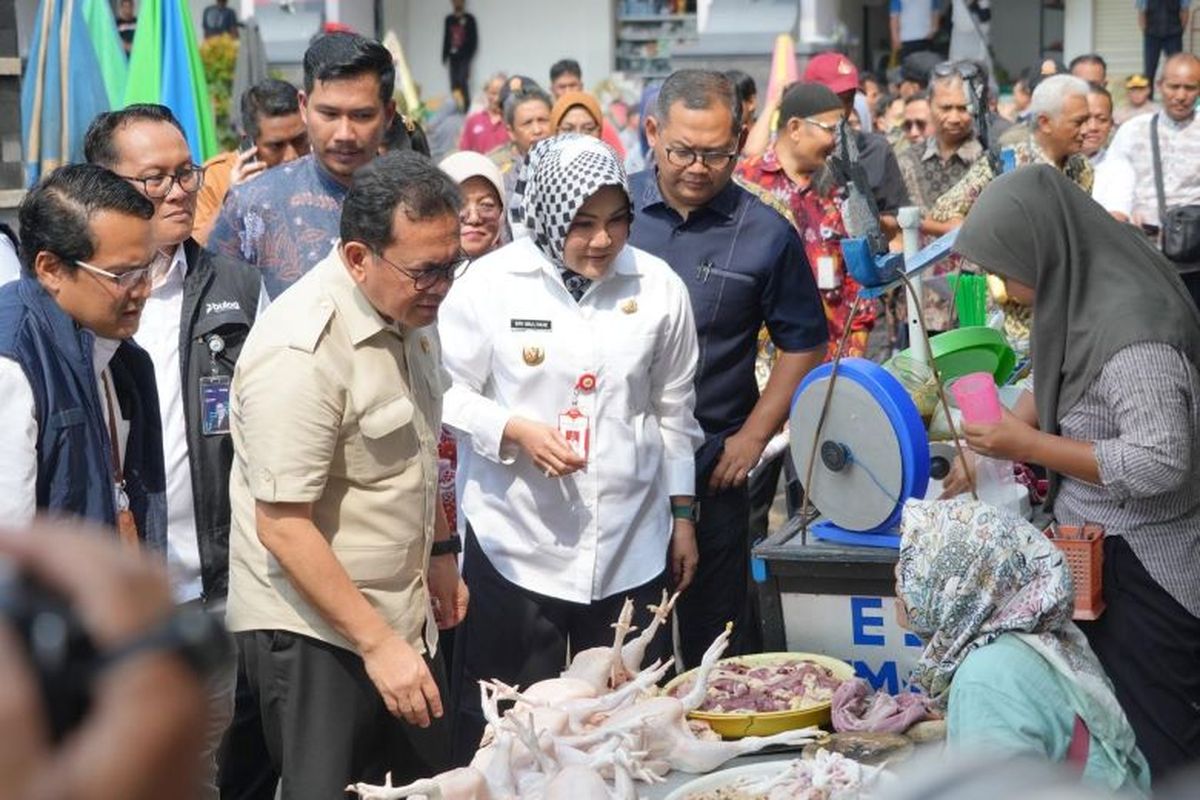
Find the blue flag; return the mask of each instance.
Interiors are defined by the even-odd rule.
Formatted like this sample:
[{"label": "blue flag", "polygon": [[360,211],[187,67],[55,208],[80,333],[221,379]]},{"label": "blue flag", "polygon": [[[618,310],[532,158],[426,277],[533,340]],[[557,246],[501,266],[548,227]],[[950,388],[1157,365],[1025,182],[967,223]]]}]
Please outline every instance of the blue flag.
[{"label": "blue flag", "polygon": [[21,100],[22,134],[26,184],[31,187],[43,175],[61,165],[83,160],[83,138],[89,124],[97,114],[110,108],[102,73],[83,14],[81,0],[41,0],[35,22]]}]

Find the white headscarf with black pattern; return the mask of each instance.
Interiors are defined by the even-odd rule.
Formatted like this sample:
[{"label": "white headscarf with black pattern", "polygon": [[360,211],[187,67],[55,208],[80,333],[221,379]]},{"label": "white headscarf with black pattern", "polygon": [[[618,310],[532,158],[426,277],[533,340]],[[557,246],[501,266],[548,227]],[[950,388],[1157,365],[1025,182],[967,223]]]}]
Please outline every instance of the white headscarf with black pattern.
[{"label": "white headscarf with black pattern", "polygon": [[566,268],[563,258],[565,238],[572,222],[582,205],[600,189],[606,186],[617,186],[629,197],[628,180],[620,159],[608,145],[592,136],[577,134],[563,134],[535,143],[531,148],[510,201],[510,220],[514,228],[521,226],[529,227],[534,244],[560,269]]}]

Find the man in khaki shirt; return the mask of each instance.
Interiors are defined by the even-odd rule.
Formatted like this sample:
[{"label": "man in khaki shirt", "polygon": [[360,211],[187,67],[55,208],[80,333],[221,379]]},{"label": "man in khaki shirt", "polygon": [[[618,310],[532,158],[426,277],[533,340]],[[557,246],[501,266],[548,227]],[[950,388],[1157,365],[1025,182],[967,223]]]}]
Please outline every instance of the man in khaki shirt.
[{"label": "man in khaki shirt", "polygon": [[228,624],[237,635],[242,666],[262,712],[264,735],[286,799],[338,797],[352,780],[382,781],[386,772],[404,781],[446,768],[448,739],[441,719],[444,670],[436,652],[437,629],[458,625],[466,612],[467,592],[459,577],[451,538],[437,494],[437,446],[444,381],[434,321],[455,274],[467,264],[459,249],[459,188],[426,159],[408,152],[382,157],[359,171],[343,207],[340,244],[261,316],[245,345],[233,379],[231,413],[235,456],[231,479],[232,519]]}]

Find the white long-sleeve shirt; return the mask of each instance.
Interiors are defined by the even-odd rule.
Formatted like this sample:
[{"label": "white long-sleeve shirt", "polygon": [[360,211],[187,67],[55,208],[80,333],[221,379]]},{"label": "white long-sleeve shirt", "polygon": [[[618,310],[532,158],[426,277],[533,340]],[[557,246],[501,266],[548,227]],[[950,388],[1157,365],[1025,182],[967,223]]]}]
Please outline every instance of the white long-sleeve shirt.
[{"label": "white long-sleeve shirt", "polygon": [[[626,245],[605,278],[593,284],[578,304],[567,291],[557,270],[529,239],[521,239],[479,260],[452,288],[439,314],[444,360],[454,384],[444,397],[444,422],[458,433],[460,509],[492,564],[510,581],[541,594],[584,604],[648,582],[664,570],[672,525],[668,496],[694,494],[694,453],[704,436],[694,417],[694,374],[698,356],[697,337],[686,287],[663,260]],[[587,373],[596,376],[595,391],[579,393],[578,407],[590,420],[590,446],[587,469],[562,478],[546,478],[525,454],[501,443],[508,419],[517,416],[554,426],[570,406],[577,380]]]},{"label": "white long-sleeve shirt", "polygon": [[[0,425],[0,446],[4,467],[0,471],[0,526],[22,528],[32,520],[37,510],[36,492],[38,465],[37,446],[39,433],[34,393],[25,372],[17,361],[0,356],[0,416],[5,422]],[[107,380],[108,398],[119,417],[113,422],[117,432],[118,453],[123,463],[126,443],[130,425],[121,414],[119,404],[111,386],[110,362],[121,341],[96,337],[93,343],[92,361],[104,422],[108,424],[108,405],[105,401]]]},{"label": "white long-sleeve shirt", "polygon": [[[165,271],[155,275],[152,291],[144,307],[135,340],[149,355],[154,367],[158,396],[164,455],[165,483],[167,506],[167,562],[173,596],[180,603],[198,599],[202,593],[201,563],[195,517],[195,506],[188,444],[185,399],[180,360],[180,330],[182,322],[184,287],[188,266],[184,245],[180,244],[176,248]],[[261,313],[270,301],[264,286],[260,288],[257,313]]]}]

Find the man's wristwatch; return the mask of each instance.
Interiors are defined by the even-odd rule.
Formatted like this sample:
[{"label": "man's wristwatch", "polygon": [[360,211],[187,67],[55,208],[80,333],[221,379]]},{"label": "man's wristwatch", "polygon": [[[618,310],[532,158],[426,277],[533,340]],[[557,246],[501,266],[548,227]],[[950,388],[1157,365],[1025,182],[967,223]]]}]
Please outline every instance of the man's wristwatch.
[{"label": "man's wristwatch", "polygon": [[687,520],[695,523],[697,518],[696,509],[696,505],[693,503],[684,505],[671,505],[671,515],[675,519]]},{"label": "man's wristwatch", "polygon": [[437,540],[433,542],[431,552],[431,557],[459,554],[462,550],[462,545],[460,537],[456,535],[452,535],[448,538],[443,540]]}]

